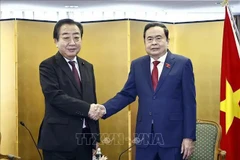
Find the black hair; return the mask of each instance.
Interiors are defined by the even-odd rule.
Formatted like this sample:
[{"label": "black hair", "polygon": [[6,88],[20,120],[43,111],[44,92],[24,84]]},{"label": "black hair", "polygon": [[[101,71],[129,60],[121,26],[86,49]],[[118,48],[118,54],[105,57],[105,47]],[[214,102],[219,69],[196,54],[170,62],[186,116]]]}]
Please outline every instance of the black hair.
[{"label": "black hair", "polygon": [[156,26],[160,27],[164,29],[164,33],[168,41],[169,39],[169,31],[167,27],[162,23],[156,22],[153,22],[149,23],[145,26],[143,34],[143,38],[145,39],[146,33],[147,30],[151,28]]},{"label": "black hair", "polygon": [[75,22],[74,20],[70,19],[61,19],[63,20],[59,20],[56,24],[54,28],[53,34],[53,38],[57,40],[59,39],[59,33],[61,26],[63,26],[65,24],[76,25],[79,29],[81,33],[80,32],[81,36],[82,39],[83,34],[83,27],[81,23],[79,22]]}]

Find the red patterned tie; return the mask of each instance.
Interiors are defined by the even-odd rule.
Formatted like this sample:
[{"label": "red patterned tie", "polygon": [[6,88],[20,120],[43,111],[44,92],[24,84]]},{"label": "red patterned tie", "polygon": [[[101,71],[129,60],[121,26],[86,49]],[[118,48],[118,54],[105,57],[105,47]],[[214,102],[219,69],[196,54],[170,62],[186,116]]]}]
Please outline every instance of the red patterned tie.
[{"label": "red patterned tie", "polygon": [[72,71],[75,79],[79,87],[80,89],[81,87],[81,81],[77,70],[75,66],[75,63],[76,62],[72,61],[67,62],[72,66]]},{"label": "red patterned tie", "polygon": [[154,61],[153,64],[154,66],[152,72],[152,83],[154,91],[155,91],[158,83],[158,70],[157,65],[161,62],[157,61]]}]

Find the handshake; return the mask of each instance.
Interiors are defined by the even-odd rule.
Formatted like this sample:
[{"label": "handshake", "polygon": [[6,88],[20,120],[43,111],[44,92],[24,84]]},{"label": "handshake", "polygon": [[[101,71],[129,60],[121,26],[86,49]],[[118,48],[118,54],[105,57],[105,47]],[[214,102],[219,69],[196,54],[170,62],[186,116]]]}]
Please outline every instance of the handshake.
[{"label": "handshake", "polygon": [[91,104],[90,107],[90,109],[88,113],[89,118],[94,119],[92,120],[97,120],[101,118],[102,116],[106,114],[106,109],[103,105],[99,104]]}]

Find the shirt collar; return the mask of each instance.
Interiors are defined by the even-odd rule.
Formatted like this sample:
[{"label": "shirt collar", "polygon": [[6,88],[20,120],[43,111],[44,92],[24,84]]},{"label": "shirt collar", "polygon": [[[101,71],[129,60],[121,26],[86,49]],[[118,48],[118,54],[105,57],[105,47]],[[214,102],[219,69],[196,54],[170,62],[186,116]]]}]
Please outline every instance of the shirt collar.
[{"label": "shirt collar", "polygon": [[73,62],[77,63],[77,57],[76,56],[71,60],[68,59],[63,56],[67,63],[70,61],[75,61]]},{"label": "shirt collar", "polygon": [[[158,59],[157,60],[158,61],[160,61],[160,63],[164,63],[166,59],[168,52],[165,53],[167,54],[165,54]],[[155,60],[151,57],[150,56],[151,60],[151,64],[155,61],[157,61]]]}]

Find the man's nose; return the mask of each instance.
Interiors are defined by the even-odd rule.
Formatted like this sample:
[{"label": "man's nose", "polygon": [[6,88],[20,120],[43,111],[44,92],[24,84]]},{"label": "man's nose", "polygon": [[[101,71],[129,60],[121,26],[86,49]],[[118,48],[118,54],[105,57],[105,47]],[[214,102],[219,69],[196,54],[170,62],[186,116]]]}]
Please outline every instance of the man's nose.
[{"label": "man's nose", "polygon": [[69,44],[75,45],[75,43],[74,38],[70,38]]},{"label": "man's nose", "polygon": [[157,43],[155,37],[152,42],[152,44],[156,44]]}]

